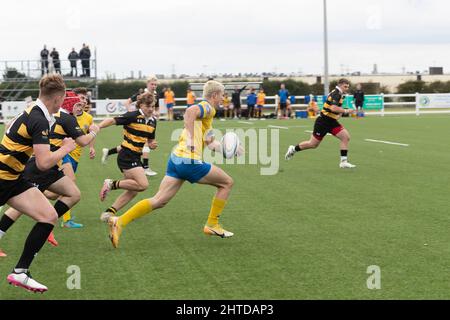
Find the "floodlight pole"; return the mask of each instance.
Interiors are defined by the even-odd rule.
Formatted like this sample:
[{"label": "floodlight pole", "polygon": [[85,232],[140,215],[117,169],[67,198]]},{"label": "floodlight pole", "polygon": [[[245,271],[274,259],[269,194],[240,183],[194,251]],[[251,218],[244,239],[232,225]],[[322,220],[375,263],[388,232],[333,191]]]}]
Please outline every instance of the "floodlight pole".
[{"label": "floodlight pole", "polygon": [[328,95],[329,93],[329,75],[328,54],[328,44],[327,23],[327,0],[323,0],[324,6],[324,61],[324,95]]}]

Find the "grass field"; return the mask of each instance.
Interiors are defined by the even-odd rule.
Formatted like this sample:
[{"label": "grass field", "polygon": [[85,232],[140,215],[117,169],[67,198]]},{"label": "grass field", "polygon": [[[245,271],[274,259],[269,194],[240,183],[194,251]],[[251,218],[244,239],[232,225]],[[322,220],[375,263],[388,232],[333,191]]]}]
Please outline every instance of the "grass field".
[{"label": "grass field", "polygon": [[[121,178],[113,155],[106,166],[100,165],[100,157],[91,162],[85,154],[79,167],[78,184],[82,192],[82,199],[74,211],[78,221],[86,224],[83,230],[54,229],[61,246],[55,249],[46,244],[31,268],[34,277],[48,286],[50,290],[44,295],[35,295],[7,285],[6,276],[17,261],[32,223],[29,218],[23,217],[0,242],[1,247],[10,255],[0,261],[0,299],[446,299],[450,298],[450,212],[449,205],[450,153],[449,116],[428,116],[376,117],[359,120],[342,119],[352,136],[349,159],[359,167],[351,172],[338,169],[339,147],[336,139],[328,136],[319,149],[298,154],[289,162],[284,161],[284,153],[289,145],[308,138],[313,125],[313,120],[260,121],[250,125],[235,121],[215,122],[215,128],[285,126],[280,131],[280,170],[276,176],[261,176],[259,165],[222,165],[235,181],[234,191],[221,219],[224,226],[236,234],[232,239],[209,238],[202,233],[214,191],[211,187],[185,184],[181,191],[167,207],[130,225],[124,230],[119,249],[114,250],[107,237],[107,227],[99,221],[99,215],[119,193],[113,192],[103,204],[97,198],[104,177]],[[150,180],[150,187],[138,200],[154,194],[164,173],[168,155],[175,142],[170,141],[171,131],[182,126],[181,122],[170,123],[160,122],[157,135],[161,147],[151,155],[152,168],[161,174]],[[96,146],[99,155],[103,147],[111,147],[121,142],[120,128],[112,128],[100,133]],[[374,264],[381,268],[381,290],[368,290],[366,269]],[[68,290],[65,283],[70,275],[66,271],[71,264],[81,268],[81,290]],[[409,147],[366,142],[365,139],[384,140],[409,144]]]}]

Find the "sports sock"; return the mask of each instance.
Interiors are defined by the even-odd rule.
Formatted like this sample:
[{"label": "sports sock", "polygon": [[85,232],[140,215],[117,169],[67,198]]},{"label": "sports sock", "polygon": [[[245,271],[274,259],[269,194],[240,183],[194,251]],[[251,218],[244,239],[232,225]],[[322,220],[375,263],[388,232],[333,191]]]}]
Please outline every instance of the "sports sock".
[{"label": "sports sock", "polygon": [[215,197],[213,199],[211,208],[209,216],[207,222],[208,225],[212,226],[218,224],[219,219],[222,212],[227,202],[226,200],[219,199]]},{"label": "sports sock", "polygon": [[65,223],[71,220],[71,210],[67,211],[63,216],[63,222]]},{"label": "sports sock", "polygon": [[0,239],[9,229],[14,223],[15,221],[5,214],[4,214],[1,219],[0,222]]},{"label": "sports sock", "polygon": [[110,155],[117,154],[118,153],[117,148],[117,147],[113,148],[108,151],[108,157]]},{"label": "sports sock", "polygon": [[33,260],[42,247],[46,242],[49,235],[54,227],[52,224],[38,222],[33,228],[27,237],[22,255],[18,263],[15,268],[17,273],[17,269],[23,269],[28,270]]},{"label": "sports sock", "polygon": [[66,204],[61,201],[58,200],[55,204],[54,207],[57,213],[59,218],[61,217],[70,210],[70,209]]},{"label": "sports sock", "polygon": [[105,213],[106,212],[109,212],[113,214],[114,215],[118,214],[117,213],[117,209],[115,209],[115,208],[111,206],[110,208],[106,209]]},{"label": "sports sock", "polygon": [[117,181],[113,181],[112,188],[110,189],[115,190],[121,189],[120,188],[120,180],[115,180]]},{"label": "sports sock", "polygon": [[341,162],[344,162],[348,160],[348,150],[341,150]]},{"label": "sports sock", "polygon": [[127,225],[131,222],[148,214],[153,211],[152,205],[149,199],[145,199],[141,201],[140,201],[121,216],[120,216],[119,221],[123,227]]},{"label": "sports sock", "polygon": [[143,161],[143,165],[144,169],[148,169],[149,167],[149,159],[144,158]]},{"label": "sports sock", "polygon": [[295,151],[298,152],[302,151],[302,150],[300,146],[301,145],[298,145],[295,147]]}]

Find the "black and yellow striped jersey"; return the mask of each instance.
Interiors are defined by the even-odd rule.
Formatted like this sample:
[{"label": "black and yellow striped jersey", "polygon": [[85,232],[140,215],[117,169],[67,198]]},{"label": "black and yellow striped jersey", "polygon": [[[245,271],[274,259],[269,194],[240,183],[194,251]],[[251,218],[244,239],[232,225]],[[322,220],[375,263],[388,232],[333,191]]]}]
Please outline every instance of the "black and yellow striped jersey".
[{"label": "black and yellow striped jersey", "polygon": [[340,107],[342,107],[344,100],[345,97],[338,88],[336,88],[329,94],[325,103],[324,104],[323,110],[321,111],[322,115],[335,119],[339,119],[341,115],[342,114],[334,112],[328,107],[334,105]]},{"label": "black and yellow striped jersey", "polygon": [[64,139],[69,137],[75,140],[84,134],[78,123],[76,118],[74,116],[63,111],[60,111],[54,115],[56,122],[52,127],[50,133],[50,139],[51,151],[55,151],[60,148]]},{"label": "black and yellow striped jersey", "polygon": [[33,145],[44,144],[49,144],[49,121],[40,106],[36,105],[27,109],[13,120],[9,128],[4,135],[0,147],[0,180],[17,180],[25,168],[25,166],[33,153]]},{"label": "black and yellow striped jersey", "polygon": [[138,154],[142,154],[143,148],[148,139],[155,139],[157,121],[155,117],[146,118],[141,110],[136,110],[138,111],[129,112],[125,114],[115,118],[116,125],[124,126],[123,127],[124,140],[120,146]]}]

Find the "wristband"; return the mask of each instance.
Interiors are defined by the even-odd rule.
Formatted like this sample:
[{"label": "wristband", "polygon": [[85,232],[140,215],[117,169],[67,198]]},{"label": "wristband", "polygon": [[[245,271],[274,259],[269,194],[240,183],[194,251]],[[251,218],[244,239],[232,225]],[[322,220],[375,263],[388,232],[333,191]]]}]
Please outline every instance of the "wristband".
[{"label": "wristband", "polygon": [[95,138],[97,134],[98,133],[96,133],[93,131],[92,131],[88,133],[94,137],[92,138]]}]

